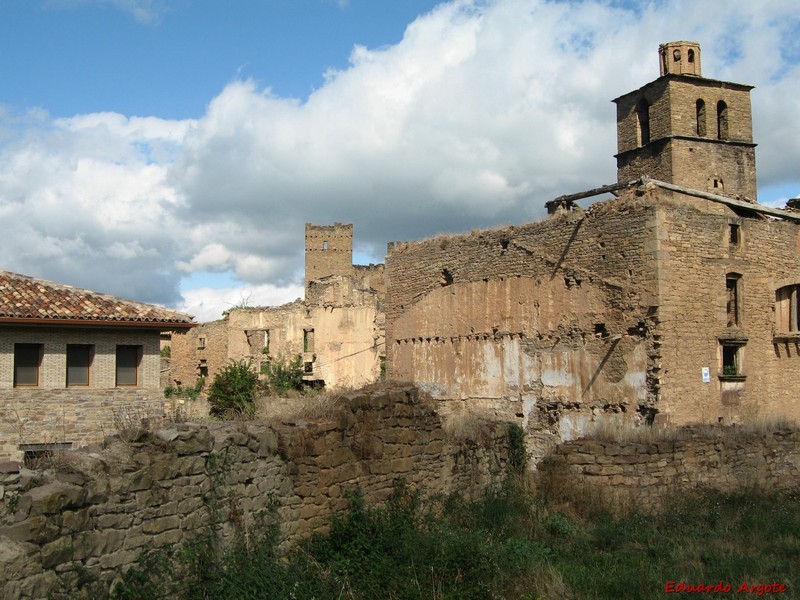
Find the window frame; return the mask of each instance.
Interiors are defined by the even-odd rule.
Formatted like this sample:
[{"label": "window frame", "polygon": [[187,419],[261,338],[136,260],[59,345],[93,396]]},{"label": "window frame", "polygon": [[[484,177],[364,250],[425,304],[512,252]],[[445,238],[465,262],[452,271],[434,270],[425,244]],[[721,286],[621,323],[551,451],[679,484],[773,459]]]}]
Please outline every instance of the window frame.
[{"label": "window frame", "polygon": [[786,336],[791,337],[795,336],[800,338],[800,284],[790,284],[776,289],[775,294],[775,323],[776,337]]},{"label": "window frame", "polygon": [[[14,343],[13,387],[18,388],[36,388],[41,387],[41,369],[44,352],[44,344],[40,343]],[[31,369],[35,367],[36,379],[36,383],[19,383],[19,369]],[[31,351],[31,357],[34,351],[36,355],[35,365],[26,364],[20,365],[23,349]]]},{"label": "window frame", "polygon": [[[91,387],[91,369],[94,357],[94,346],[90,344],[67,344],[66,349],[66,387]],[[85,366],[81,364],[75,365],[70,365],[70,353],[71,349],[74,353],[79,350],[85,351]],[[79,369],[85,372],[85,383],[75,383],[71,382],[70,373],[71,369]],[[82,353],[80,356],[83,357]]]},{"label": "window frame", "polygon": [[[115,375],[115,387],[137,387],[141,385],[141,379],[140,374],[143,351],[142,345],[126,344],[119,344],[116,346]],[[121,369],[133,369],[135,383],[121,382]],[[130,359],[135,351],[135,362],[133,366],[129,364],[121,364],[121,357],[126,360]],[[127,356],[123,356],[127,353]]]}]

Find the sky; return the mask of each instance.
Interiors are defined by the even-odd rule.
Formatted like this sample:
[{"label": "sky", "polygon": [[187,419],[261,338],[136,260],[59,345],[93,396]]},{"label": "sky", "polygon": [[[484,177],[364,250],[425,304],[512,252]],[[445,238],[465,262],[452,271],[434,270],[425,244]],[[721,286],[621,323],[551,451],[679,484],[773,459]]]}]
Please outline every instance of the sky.
[{"label": "sky", "polygon": [[777,207],[800,194],[800,19],[795,0],[616,1],[612,0],[225,0],[0,0],[0,268],[190,312],[200,321],[214,320],[234,305],[277,305],[303,296],[304,224],[353,223],[357,262],[383,262],[387,242],[537,220],[545,216],[544,201],[615,182],[616,122],[612,99],[658,78],[658,43],[689,39],[701,43],[704,77],[751,84],[760,201]]}]

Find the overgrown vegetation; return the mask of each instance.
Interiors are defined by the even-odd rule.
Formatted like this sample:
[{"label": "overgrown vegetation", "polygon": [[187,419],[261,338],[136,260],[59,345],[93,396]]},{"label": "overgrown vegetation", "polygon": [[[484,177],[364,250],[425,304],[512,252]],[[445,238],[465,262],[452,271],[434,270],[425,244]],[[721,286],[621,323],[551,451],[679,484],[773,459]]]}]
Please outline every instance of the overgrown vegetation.
[{"label": "overgrown vegetation", "polygon": [[[112,593],[116,599],[165,598],[207,598],[478,599],[505,598],[561,600],[574,599],[649,599],[661,597],[668,582],[729,583],[735,592],[745,580],[750,584],[781,582],[792,594],[800,588],[800,492],[772,493],[751,489],[731,494],[703,491],[674,496],[662,512],[648,516],[633,511],[620,515],[599,509],[583,513],[542,501],[525,478],[519,475],[485,492],[481,499],[470,503],[458,495],[424,499],[401,483],[384,507],[368,507],[358,492],[350,493],[350,510],[333,520],[329,533],[304,540],[287,558],[278,557],[275,544],[277,530],[273,524],[244,536],[225,551],[207,541],[171,553],[160,549],[144,556],[139,565],[128,571]],[[690,598],[698,594],[675,594],[675,598]]]},{"label": "overgrown vegetation", "polygon": [[266,375],[266,384],[270,392],[280,395],[292,390],[299,391],[303,388],[303,366],[301,358],[298,356],[293,359],[277,358],[262,365],[262,374]]},{"label": "overgrown vegetation", "polygon": [[215,376],[209,388],[208,399],[210,406],[210,415],[219,417],[252,416],[254,410],[258,380],[258,376],[249,360],[230,360]]},{"label": "overgrown vegetation", "polygon": [[193,386],[184,386],[180,385],[174,386],[170,384],[164,388],[164,394],[166,398],[184,398],[192,400],[198,399],[205,384],[205,377],[199,377]]}]

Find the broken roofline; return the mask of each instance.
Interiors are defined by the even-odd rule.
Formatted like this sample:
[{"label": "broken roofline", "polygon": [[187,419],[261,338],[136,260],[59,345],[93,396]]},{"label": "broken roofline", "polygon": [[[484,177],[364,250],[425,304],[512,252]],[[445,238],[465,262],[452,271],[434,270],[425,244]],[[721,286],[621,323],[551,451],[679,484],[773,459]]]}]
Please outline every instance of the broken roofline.
[{"label": "broken roofline", "polygon": [[688,188],[653,179],[646,176],[626,182],[608,185],[573,194],[560,196],[555,199],[545,203],[549,215],[561,207],[570,208],[577,200],[632,187],[650,183],[661,188],[743,209],[795,222],[800,222],[800,214],[793,213],[788,211],[769,207]]}]

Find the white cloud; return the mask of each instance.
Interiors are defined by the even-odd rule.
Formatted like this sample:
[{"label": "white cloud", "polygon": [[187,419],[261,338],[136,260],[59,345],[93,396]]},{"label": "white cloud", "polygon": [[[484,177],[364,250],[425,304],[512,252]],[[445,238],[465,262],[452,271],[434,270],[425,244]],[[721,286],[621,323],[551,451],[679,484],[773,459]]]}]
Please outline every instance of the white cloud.
[{"label": "white cloud", "polygon": [[[302,260],[303,223],[353,222],[362,251],[382,258],[386,241],[418,238],[439,232],[528,221],[544,214],[543,203],[556,196],[615,181],[615,112],[610,100],[658,77],[657,43],[685,38],[701,42],[704,76],[756,84],[753,106],[760,184],[772,185],[798,182],[800,104],[799,17],[794,0],[653,3],[629,9],[621,2],[545,2],[541,0],[456,1],[444,4],[410,24],[401,43],[375,50],[355,45],[348,69],[327,72],[325,85],[303,102],[279,97],[250,80],[232,82],[210,101],[205,116],[194,122],[101,113],[54,120],[38,111],[19,118],[0,112],[0,251],[8,258],[5,267],[152,301],[178,302],[177,280],[188,271],[233,271],[240,280],[266,290],[297,289]],[[224,292],[194,291],[184,298],[185,306],[218,307]]]},{"label": "white cloud", "polygon": [[280,287],[269,284],[255,286],[244,286],[220,289],[210,288],[198,288],[184,292],[182,300],[178,305],[178,309],[193,315],[198,322],[205,322],[221,318],[223,312],[237,306],[275,306],[287,303],[303,296],[304,288],[299,285]]}]

